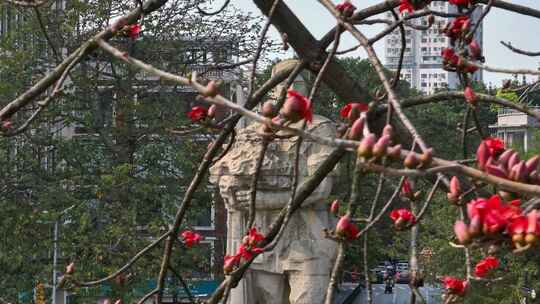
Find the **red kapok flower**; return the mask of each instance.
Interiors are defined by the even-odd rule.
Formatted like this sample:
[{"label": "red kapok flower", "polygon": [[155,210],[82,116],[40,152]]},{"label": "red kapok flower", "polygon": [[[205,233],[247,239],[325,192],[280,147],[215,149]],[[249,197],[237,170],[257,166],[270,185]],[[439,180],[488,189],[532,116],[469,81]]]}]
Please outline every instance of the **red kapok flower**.
[{"label": "red kapok flower", "polygon": [[203,238],[200,234],[196,233],[193,232],[189,230],[186,230],[181,233],[181,238],[182,236],[185,245],[189,248],[200,243],[201,240],[203,240]]},{"label": "red kapok flower", "polygon": [[467,102],[472,105],[475,105],[477,100],[476,94],[475,94],[473,89],[469,86],[467,86],[464,91],[464,96]]},{"label": "red kapok flower", "polygon": [[482,260],[477,263],[475,267],[475,275],[478,277],[483,277],[487,276],[489,272],[499,267],[499,261],[496,257],[490,256],[488,256]]},{"label": "red kapok flower", "polygon": [[265,236],[259,233],[258,233],[256,228],[254,227],[252,227],[249,231],[248,235],[243,239],[243,243],[251,248],[254,248],[260,241],[264,240]]},{"label": "red kapok flower", "polygon": [[444,63],[449,64],[453,66],[455,66],[458,64],[459,60],[459,58],[455,53],[454,49],[450,48],[444,48],[441,53]]},{"label": "red kapok flower", "polygon": [[400,12],[401,13],[405,12],[409,13],[413,13],[415,9],[410,0],[400,0],[399,8],[398,8]]},{"label": "red kapok flower", "polygon": [[443,278],[443,282],[444,286],[448,293],[463,296],[465,293],[467,286],[467,282],[464,280],[449,276],[447,276]]},{"label": "red kapok flower", "polygon": [[337,5],[336,4],[336,9],[342,14],[347,17],[350,17],[356,9],[356,7],[352,4],[350,0],[346,0],[341,3]]},{"label": "red kapok flower", "polygon": [[502,139],[489,137],[483,140],[483,142],[485,142],[489,150],[490,154],[490,156],[497,156],[504,151],[504,143]]},{"label": "red kapok flower", "polygon": [[399,229],[404,228],[410,225],[412,225],[416,223],[416,219],[414,215],[410,210],[405,208],[404,208],[394,210],[390,213],[390,217],[394,222],[395,227]]},{"label": "red kapok flower", "polygon": [[139,35],[141,31],[141,25],[137,23],[134,24],[126,26],[125,31],[126,34],[129,38],[134,39],[138,38]]},{"label": "red kapok flower", "polygon": [[339,200],[335,199],[337,200],[334,200],[331,204],[330,211],[332,214],[337,215],[339,211],[340,206],[339,201]]},{"label": "red kapok flower", "polygon": [[308,123],[312,121],[312,106],[311,101],[296,91],[289,89],[288,92],[288,97],[283,106],[280,112],[286,119],[293,123],[300,121],[301,119],[305,119]]},{"label": "red kapok flower", "polygon": [[401,192],[402,196],[409,197],[413,197],[414,193],[413,195],[412,187],[408,179],[409,178],[405,178],[401,188]]},{"label": "red kapok flower", "polygon": [[341,217],[337,224],[335,232],[339,236],[347,238],[348,241],[354,240],[359,232],[359,230],[355,224],[350,221],[350,219],[349,215],[344,215],[346,216]]},{"label": "red kapok flower", "polygon": [[192,107],[191,111],[187,113],[187,116],[194,122],[200,121],[205,119],[207,116],[207,109],[204,108],[199,106],[194,106],[196,107]]},{"label": "red kapok flower", "polygon": [[472,0],[449,0],[449,3],[455,5],[466,6],[470,5],[471,1]]},{"label": "red kapok flower", "polygon": [[347,119],[352,122],[359,118],[361,112],[367,112],[369,108],[367,104],[363,103],[349,103],[340,109],[340,115],[343,119]]}]

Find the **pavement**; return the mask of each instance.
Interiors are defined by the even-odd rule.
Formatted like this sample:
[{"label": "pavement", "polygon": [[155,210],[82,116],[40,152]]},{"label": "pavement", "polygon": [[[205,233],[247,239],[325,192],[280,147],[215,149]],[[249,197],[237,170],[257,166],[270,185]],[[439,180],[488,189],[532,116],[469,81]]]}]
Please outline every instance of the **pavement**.
[{"label": "pavement", "polygon": [[[384,294],[385,284],[373,284],[373,304],[409,304],[411,291],[408,285],[404,284],[398,284],[394,285],[393,292],[392,294]],[[442,303],[441,294],[441,290],[435,287],[425,285],[427,286],[419,288],[421,293],[426,301],[426,304],[438,304]],[[340,291],[337,296],[336,304],[341,304],[349,294],[351,294],[354,289],[357,285],[353,283],[345,283],[340,286]],[[354,304],[367,304],[367,291],[363,289],[354,302]]]}]

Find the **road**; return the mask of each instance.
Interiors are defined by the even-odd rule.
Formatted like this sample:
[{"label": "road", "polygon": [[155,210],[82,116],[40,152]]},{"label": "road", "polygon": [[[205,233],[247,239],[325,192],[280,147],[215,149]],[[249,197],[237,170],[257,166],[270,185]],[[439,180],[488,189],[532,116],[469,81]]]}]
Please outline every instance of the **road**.
[{"label": "road", "polygon": [[[373,284],[373,304],[408,304],[411,291],[407,284],[395,284],[392,294],[384,294],[384,284]],[[442,303],[441,296],[441,290],[434,287],[427,286],[419,288],[426,301],[426,304],[438,304]],[[340,303],[352,292],[356,285],[346,283],[341,286],[341,290],[338,295],[336,304]],[[367,292],[363,289],[361,293],[353,304],[367,304]]]}]

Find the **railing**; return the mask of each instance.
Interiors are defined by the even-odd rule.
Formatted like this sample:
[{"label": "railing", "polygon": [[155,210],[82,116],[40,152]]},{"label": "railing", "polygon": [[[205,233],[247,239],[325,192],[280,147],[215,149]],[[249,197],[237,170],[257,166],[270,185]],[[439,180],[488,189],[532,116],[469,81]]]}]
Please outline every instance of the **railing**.
[{"label": "railing", "polygon": [[[514,109],[507,108],[503,108],[503,109],[498,110],[498,115],[506,115],[519,114],[526,115],[526,114]],[[535,111],[540,112],[540,106],[532,106],[528,107],[528,108]]]}]

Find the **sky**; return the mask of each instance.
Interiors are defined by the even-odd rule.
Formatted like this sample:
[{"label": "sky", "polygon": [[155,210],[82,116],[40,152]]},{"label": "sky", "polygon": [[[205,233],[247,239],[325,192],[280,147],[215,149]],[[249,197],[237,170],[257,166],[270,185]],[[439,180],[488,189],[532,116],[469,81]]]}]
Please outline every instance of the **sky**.
[{"label": "sky", "polygon": [[[487,65],[495,67],[518,68],[526,68],[533,69],[540,66],[540,57],[532,57],[515,54],[501,45],[500,41],[511,42],[513,46],[530,51],[540,51],[540,19],[520,15],[497,8],[493,8],[484,21],[484,53]],[[290,7],[316,38],[320,38],[335,25],[334,19],[326,9],[316,0],[283,0]],[[507,74],[484,72],[484,83],[500,86],[502,80],[512,77]],[[260,12],[251,0],[231,0],[237,8],[260,15]],[[507,2],[523,5],[540,10],[540,0],[507,0]],[[384,0],[352,0],[353,4],[360,9],[382,2]],[[379,26],[365,25],[359,28],[369,37],[373,36],[384,27]],[[355,40],[349,35],[344,35],[341,40],[340,49],[344,49],[356,45]],[[384,63],[384,38],[374,46],[380,58]],[[360,52],[351,53],[351,56],[366,58],[365,52]],[[269,36],[278,40],[277,31],[272,29]],[[292,57],[293,53],[291,51],[284,56]],[[216,5],[220,5],[221,0],[216,1]]]}]

